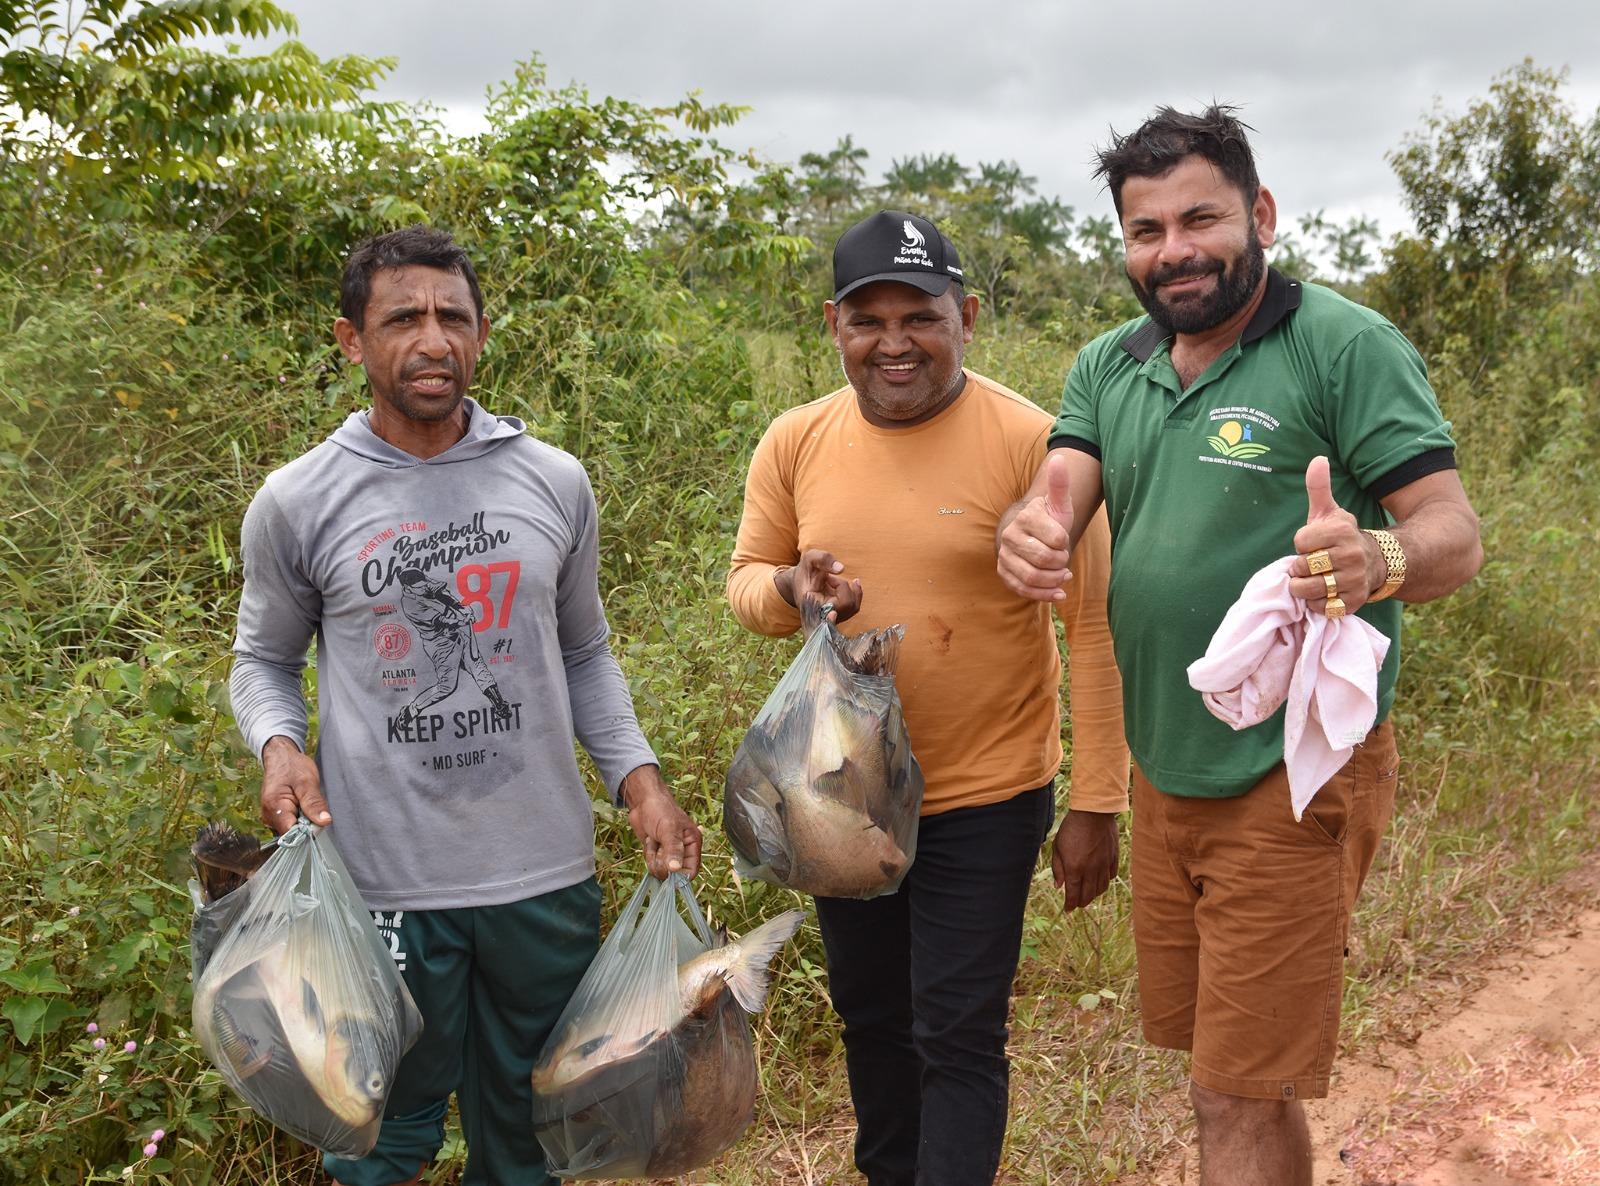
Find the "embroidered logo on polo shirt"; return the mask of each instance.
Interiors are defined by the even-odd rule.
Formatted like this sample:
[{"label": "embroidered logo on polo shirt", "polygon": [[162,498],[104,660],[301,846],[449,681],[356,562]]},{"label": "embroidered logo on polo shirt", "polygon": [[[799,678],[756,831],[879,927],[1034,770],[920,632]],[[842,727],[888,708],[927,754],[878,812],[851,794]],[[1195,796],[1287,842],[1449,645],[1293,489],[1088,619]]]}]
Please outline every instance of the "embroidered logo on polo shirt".
[{"label": "embroidered logo on polo shirt", "polygon": [[1199,461],[1227,464],[1264,472],[1272,472],[1271,465],[1255,464],[1253,460],[1270,452],[1272,447],[1262,438],[1279,428],[1279,422],[1273,417],[1256,409],[1244,406],[1213,409],[1208,416],[1210,432],[1204,439],[1215,455],[1200,454]]}]

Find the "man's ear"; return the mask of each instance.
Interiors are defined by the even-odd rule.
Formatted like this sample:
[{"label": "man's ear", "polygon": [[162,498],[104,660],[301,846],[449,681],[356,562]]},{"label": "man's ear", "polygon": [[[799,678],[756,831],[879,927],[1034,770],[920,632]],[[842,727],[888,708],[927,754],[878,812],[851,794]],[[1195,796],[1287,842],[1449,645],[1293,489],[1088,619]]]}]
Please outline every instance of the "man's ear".
[{"label": "man's ear", "polygon": [[830,334],[837,345],[839,344],[839,330],[838,325],[839,315],[839,308],[836,302],[827,299],[823,304],[824,319]]},{"label": "man's ear", "polygon": [[1272,245],[1276,236],[1276,206],[1275,199],[1268,188],[1260,187],[1252,211],[1256,225],[1258,243],[1264,249]]},{"label": "man's ear", "polygon": [[334,335],[343,353],[349,362],[355,365],[361,365],[363,361],[363,354],[360,341],[360,332],[351,320],[341,317],[335,320],[333,328]]},{"label": "man's ear", "polygon": [[978,317],[980,302],[977,294],[967,294],[961,302],[960,308],[964,342],[969,343],[973,340],[975,327]]}]

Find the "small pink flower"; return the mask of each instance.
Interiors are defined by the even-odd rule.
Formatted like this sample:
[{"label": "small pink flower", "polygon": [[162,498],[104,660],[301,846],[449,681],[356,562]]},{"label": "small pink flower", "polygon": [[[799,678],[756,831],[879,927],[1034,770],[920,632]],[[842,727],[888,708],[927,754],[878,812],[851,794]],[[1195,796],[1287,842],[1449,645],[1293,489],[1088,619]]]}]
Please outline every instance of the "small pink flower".
[{"label": "small pink flower", "polygon": [[70,917],[77,917],[81,912],[81,907],[77,906],[74,906],[69,909],[68,913]]},{"label": "small pink flower", "polygon": [[104,1049],[106,1045],[106,1040],[103,1038],[96,1037],[93,1042],[93,1048],[96,1050]]},{"label": "small pink flower", "polygon": [[41,264],[41,271],[46,271],[46,273],[49,269],[48,264]]},{"label": "small pink flower", "polygon": [[96,266],[93,271],[95,275],[102,275],[103,271],[102,267]]},{"label": "small pink flower", "polygon": [[143,1148],[143,1153],[146,1158],[154,1157],[158,1151],[158,1146],[153,1142],[146,1144]]},{"label": "small pink flower", "polygon": [[139,301],[137,306],[141,309],[145,309],[148,307],[145,301]]},{"label": "small pink flower", "polygon": [[228,361],[230,357],[229,353],[224,353],[220,356],[222,361]]},{"label": "small pink flower", "polygon": [[86,1032],[93,1034],[98,1032],[99,1028],[97,1023],[91,1020],[86,1027]]},{"label": "small pink flower", "polygon": [[280,374],[278,377],[279,384],[286,384],[287,380],[285,375]]},{"label": "small pink flower", "polygon": [[103,285],[100,283],[96,283],[93,288],[98,291],[103,289]]},{"label": "small pink flower", "polygon": [[130,1040],[125,1043],[124,1048],[124,1053],[133,1053],[137,1048],[137,1041]]},{"label": "small pink flower", "polygon": [[153,1142],[158,1142],[163,1139],[166,1134],[165,1130],[158,1128],[151,1134],[150,1139]]}]

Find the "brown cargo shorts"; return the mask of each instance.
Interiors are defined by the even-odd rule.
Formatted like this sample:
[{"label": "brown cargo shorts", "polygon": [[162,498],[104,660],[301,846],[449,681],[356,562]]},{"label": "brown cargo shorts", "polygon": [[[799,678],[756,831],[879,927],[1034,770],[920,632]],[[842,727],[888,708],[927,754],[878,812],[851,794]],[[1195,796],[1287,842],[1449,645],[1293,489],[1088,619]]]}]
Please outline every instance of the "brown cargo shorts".
[{"label": "brown cargo shorts", "polygon": [[1143,1032],[1154,1045],[1193,1052],[1191,1076],[1200,1086],[1235,1096],[1280,1100],[1325,1097],[1337,1039],[1350,913],[1394,808],[1398,759],[1392,725],[1386,721],[1371,732],[1339,773],[1319,791],[1297,824],[1293,818],[1285,769],[1280,765],[1242,796],[1224,799],[1182,797],[1161,793],[1134,767],[1131,880]]}]

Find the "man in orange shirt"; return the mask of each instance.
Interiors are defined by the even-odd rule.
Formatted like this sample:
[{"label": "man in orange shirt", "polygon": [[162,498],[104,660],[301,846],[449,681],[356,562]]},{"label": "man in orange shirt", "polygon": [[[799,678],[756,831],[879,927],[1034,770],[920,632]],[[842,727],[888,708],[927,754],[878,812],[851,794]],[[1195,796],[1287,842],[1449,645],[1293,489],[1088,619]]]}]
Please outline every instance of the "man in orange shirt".
[{"label": "man in orange shirt", "polygon": [[[1006,1022],[1031,874],[1055,813],[1054,780],[1061,764],[1060,659],[1048,607],[1011,596],[993,569],[993,532],[1001,514],[1026,491],[1043,458],[1052,418],[1020,395],[962,367],[978,314],[978,299],[964,291],[956,249],[929,220],[885,210],[847,230],[834,248],[834,298],[823,306],[849,386],[777,417],[752,456],[727,592],[736,616],[751,631],[782,637],[798,629],[803,598],[833,601],[837,620],[868,629],[901,623],[907,628],[896,680],[912,745],[927,780],[915,862],[898,893],[868,901],[817,898],[834,1006],[842,1019],[850,1084],[858,1122],[855,1162],[872,1186],[983,1186],[997,1174],[1007,1112]],[[1128,763],[1118,679],[1105,615],[1110,533],[1101,515],[1074,554],[1070,599],[1059,606],[1072,650],[1073,772],[1069,811],[1056,838],[1051,861],[1068,910],[1101,894],[1117,868],[1116,832],[1098,825],[1127,806]]]}]

